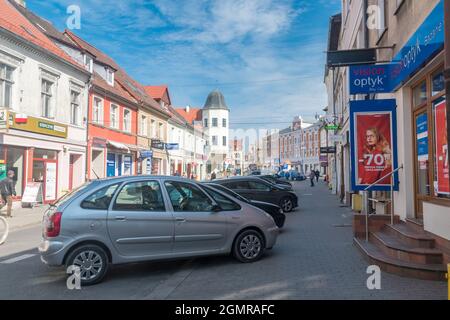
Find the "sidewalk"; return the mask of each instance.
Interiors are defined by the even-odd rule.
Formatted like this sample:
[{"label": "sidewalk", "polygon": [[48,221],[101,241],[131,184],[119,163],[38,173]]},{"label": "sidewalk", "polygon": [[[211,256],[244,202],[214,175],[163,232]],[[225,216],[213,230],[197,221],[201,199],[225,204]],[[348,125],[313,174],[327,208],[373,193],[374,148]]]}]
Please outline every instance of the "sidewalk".
[{"label": "sidewalk", "polygon": [[[16,230],[40,224],[42,221],[43,215],[45,211],[48,207],[47,205],[38,205],[32,208],[22,208],[20,203],[14,203],[12,211],[12,218],[7,218],[8,223],[10,232]],[[6,217],[6,206],[0,212],[1,216]]]}]

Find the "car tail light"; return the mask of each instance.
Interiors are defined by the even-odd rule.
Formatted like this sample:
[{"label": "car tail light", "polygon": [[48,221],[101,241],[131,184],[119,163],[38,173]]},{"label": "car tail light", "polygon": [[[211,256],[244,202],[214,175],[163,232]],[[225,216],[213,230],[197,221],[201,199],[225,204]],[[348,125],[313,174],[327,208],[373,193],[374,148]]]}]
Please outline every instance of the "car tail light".
[{"label": "car tail light", "polygon": [[46,218],[45,225],[45,236],[50,238],[59,236],[61,227],[61,224],[62,212],[55,212],[50,215]]}]

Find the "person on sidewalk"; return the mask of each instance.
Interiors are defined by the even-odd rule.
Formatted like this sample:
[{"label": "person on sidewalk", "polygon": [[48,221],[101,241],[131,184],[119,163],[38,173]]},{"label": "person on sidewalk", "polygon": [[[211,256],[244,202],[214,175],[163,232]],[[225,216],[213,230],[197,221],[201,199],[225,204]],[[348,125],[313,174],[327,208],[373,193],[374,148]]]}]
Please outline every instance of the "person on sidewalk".
[{"label": "person on sidewalk", "polygon": [[311,169],[310,175],[309,175],[311,183],[311,187],[314,187],[315,186],[314,181],[315,177],[316,179],[316,174],[313,169],[312,171]]},{"label": "person on sidewalk", "polygon": [[211,181],[215,180],[216,178],[216,174],[214,170],[211,174]]},{"label": "person on sidewalk", "polygon": [[318,184],[320,176],[320,171],[318,170],[315,171],[316,181]]},{"label": "person on sidewalk", "polygon": [[7,174],[7,178],[3,179],[0,183],[0,188],[1,198],[4,202],[0,205],[0,209],[2,209],[6,204],[7,208],[7,217],[12,217],[12,196],[16,196],[14,176],[15,176],[15,172],[13,170],[9,170]]}]

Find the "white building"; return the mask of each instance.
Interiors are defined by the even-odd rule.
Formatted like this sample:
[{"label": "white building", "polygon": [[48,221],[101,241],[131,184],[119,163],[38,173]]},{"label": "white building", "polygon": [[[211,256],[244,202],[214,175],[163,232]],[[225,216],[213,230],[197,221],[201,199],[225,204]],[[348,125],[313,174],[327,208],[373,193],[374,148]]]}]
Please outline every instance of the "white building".
[{"label": "white building", "polygon": [[224,165],[229,151],[229,115],[230,111],[225,102],[225,99],[221,91],[215,90],[208,95],[206,102],[202,110],[202,120],[206,135],[209,137],[209,164],[208,173],[213,171],[220,172],[224,171],[225,167]]},{"label": "white building", "polygon": [[88,86],[90,75],[84,67],[73,60],[51,41],[19,12],[16,4],[1,0],[0,7],[0,179],[4,177],[7,170],[14,170],[16,174],[16,191],[19,199],[23,194],[27,182],[41,182],[44,203],[50,202],[56,199],[66,191],[81,185],[85,180],[86,165]]}]

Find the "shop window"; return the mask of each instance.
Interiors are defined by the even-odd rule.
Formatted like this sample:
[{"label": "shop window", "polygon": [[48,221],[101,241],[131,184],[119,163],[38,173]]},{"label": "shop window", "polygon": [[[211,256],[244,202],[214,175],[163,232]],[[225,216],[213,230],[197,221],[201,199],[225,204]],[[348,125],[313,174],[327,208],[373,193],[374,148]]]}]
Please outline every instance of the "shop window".
[{"label": "shop window", "polygon": [[448,147],[447,124],[446,104],[444,98],[440,98],[433,103],[434,133],[434,182],[434,193],[436,197],[450,199],[450,189],[449,166],[449,152]]},{"label": "shop window", "polygon": [[428,114],[424,112],[416,116],[415,120],[416,142],[416,151],[417,155],[416,160],[417,188],[418,195],[427,196],[431,195],[429,176],[429,127]]},{"label": "shop window", "polygon": [[432,75],[432,96],[434,96],[440,93],[445,90],[445,81],[444,74],[442,70],[439,70],[439,71]]},{"label": "shop window", "polygon": [[144,182],[138,182],[130,183],[124,186],[118,195],[114,205],[114,210],[139,211],[165,211],[164,201],[159,183],[155,181],[148,181]]},{"label": "shop window", "polygon": [[11,67],[0,63],[0,107],[4,107],[9,108],[11,107],[12,95],[12,88],[14,83],[13,80],[13,73],[14,69]]},{"label": "shop window", "polygon": [[24,188],[23,184],[24,164],[25,164],[24,159],[25,149],[18,147],[0,146],[0,181],[7,177],[7,173],[10,169],[15,172],[14,179],[16,194],[20,197]]},{"label": "shop window", "polygon": [[420,106],[420,105],[424,104],[427,100],[427,85],[425,80],[424,82],[420,84],[420,85],[413,89],[413,99],[414,107]]}]

